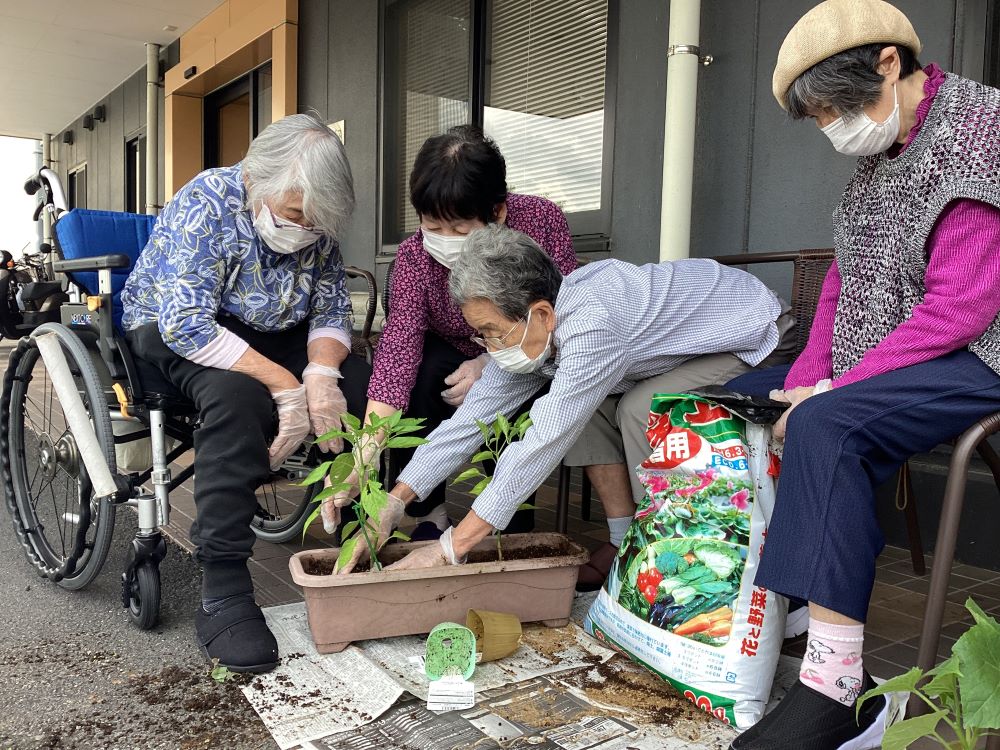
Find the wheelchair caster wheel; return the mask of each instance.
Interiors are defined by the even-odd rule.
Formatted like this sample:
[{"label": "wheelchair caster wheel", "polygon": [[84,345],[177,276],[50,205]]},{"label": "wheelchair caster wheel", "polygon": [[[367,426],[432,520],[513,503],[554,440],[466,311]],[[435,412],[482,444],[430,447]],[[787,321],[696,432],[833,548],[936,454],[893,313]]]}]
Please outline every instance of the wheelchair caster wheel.
[{"label": "wheelchair caster wheel", "polygon": [[142,630],[150,630],[158,623],[161,595],[160,577],[158,564],[146,562],[139,565],[135,568],[132,580],[123,582],[127,589],[129,620]]}]

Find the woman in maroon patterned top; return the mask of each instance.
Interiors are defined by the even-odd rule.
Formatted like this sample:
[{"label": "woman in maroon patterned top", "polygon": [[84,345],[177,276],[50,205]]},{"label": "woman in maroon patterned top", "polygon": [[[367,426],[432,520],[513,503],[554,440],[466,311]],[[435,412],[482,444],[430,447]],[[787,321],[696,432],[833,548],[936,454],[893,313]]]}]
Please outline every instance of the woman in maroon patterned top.
[{"label": "woman in maroon patterned top", "polygon": [[[452,414],[481,374],[488,355],[469,338],[475,334],[447,293],[449,269],[469,232],[496,221],[529,235],[548,253],[564,276],[578,266],[567,222],[559,207],[544,198],[508,193],[505,161],[493,141],[474,126],[460,126],[428,139],[421,147],[410,176],[410,200],[420,218],[420,229],[398,247],[389,290],[389,307],[383,333],[376,351],[365,413],[385,416],[399,409],[411,417],[425,417],[428,432]],[[449,524],[443,509],[445,485],[440,485],[425,500],[407,505],[407,512],[422,521],[413,538],[434,538]],[[393,449],[390,456],[394,475],[408,463],[413,450]]]}]

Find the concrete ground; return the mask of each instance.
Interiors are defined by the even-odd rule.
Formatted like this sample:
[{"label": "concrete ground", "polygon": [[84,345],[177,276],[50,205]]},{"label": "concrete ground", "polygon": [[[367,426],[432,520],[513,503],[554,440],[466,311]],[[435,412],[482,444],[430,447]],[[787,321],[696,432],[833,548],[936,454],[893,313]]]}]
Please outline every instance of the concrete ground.
[{"label": "concrete ground", "polygon": [[193,615],[198,602],[200,572],[190,555],[172,543],[162,565],[163,603],[160,627],[145,633],[130,625],[120,602],[120,577],[126,545],[134,532],[134,513],[122,508],[110,557],[99,579],[83,592],[68,592],[39,577],[24,559],[4,509],[0,524],[0,748],[90,750],[137,748],[147,750],[221,747],[247,750],[278,747],[236,685],[215,683],[197,648],[193,636]]}]

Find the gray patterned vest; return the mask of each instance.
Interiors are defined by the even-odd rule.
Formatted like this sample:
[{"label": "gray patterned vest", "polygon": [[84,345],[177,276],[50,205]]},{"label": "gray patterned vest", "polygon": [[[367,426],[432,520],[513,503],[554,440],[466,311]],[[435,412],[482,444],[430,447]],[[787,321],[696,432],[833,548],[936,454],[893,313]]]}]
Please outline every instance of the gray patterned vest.
[{"label": "gray patterned vest", "polygon": [[[833,333],[832,353],[834,378],[842,375],[911,315],[913,308],[923,300],[927,261],[926,242],[939,215],[948,203],[957,199],[973,199],[1000,207],[1000,91],[948,73],[916,137],[898,157],[891,159],[882,154],[861,158],[833,216],[836,258],[842,280]],[[1000,374],[1000,315],[983,335],[967,347],[991,368]]]}]

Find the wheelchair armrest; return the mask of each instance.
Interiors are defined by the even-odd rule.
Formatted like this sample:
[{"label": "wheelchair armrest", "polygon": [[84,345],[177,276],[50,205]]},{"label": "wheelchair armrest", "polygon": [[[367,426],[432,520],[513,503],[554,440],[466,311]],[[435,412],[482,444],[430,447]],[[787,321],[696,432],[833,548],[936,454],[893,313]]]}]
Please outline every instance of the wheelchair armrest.
[{"label": "wheelchair armrest", "polygon": [[131,260],[127,254],[112,254],[71,260],[59,260],[52,263],[53,270],[59,272],[94,271],[127,268],[131,265]]}]

